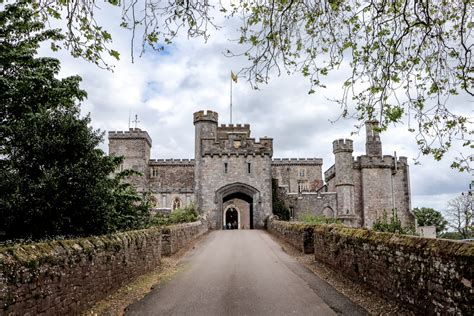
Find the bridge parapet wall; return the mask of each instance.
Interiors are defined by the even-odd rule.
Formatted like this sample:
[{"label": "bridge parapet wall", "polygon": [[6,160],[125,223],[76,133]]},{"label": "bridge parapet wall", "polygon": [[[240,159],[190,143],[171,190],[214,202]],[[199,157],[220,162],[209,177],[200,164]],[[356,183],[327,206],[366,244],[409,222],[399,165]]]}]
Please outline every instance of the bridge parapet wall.
[{"label": "bridge parapet wall", "polygon": [[198,237],[208,232],[208,224],[206,220],[202,220],[191,223],[179,224],[166,227],[163,228],[162,243],[162,256],[169,256],[175,253],[182,248]]},{"label": "bridge parapet wall", "polygon": [[410,236],[376,232],[367,230],[322,225],[314,227],[314,237],[315,259],[324,262],[354,280],[378,291],[389,299],[395,299],[413,310],[422,314],[428,314],[473,315],[473,310],[472,302],[474,297],[473,281],[474,269],[474,244],[440,239],[433,239]]},{"label": "bridge parapet wall", "polygon": [[270,219],[267,226],[269,232],[274,235],[284,240],[289,243],[296,248],[305,253],[314,253],[313,234],[313,226],[301,223],[281,221]]},{"label": "bridge parapet wall", "polygon": [[161,231],[157,227],[151,229],[132,231],[109,235],[67,240],[61,240],[4,247],[0,247],[0,314],[11,315],[74,315],[79,314],[133,279],[156,268],[161,263]]}]

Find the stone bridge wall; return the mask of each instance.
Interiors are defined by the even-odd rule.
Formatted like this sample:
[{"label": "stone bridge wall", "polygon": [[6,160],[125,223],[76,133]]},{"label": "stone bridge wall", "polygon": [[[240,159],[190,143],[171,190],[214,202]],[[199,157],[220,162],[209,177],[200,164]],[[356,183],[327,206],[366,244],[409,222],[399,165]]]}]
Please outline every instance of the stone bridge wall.
[{"label": "stone bridge wall", "polygon": [[78,314],[113,292],[136,277],[154,269],[161,262],[161,232],[157,227],[151,229],[132,231],[103,236],[66,240],[57,240],[48,242],[0,247],[0,315],[30,315],[43,314],[51,315]]},{"label": "stone bridge wall", "polygon": [[270,220],[267,227],[269,232],[284,240],[292,245],[301,251],[305,253],[314,253],[313,238],[313,226],[300,223],[281,221],[274,220]]},{"label": "stone bridge wall", "polygon": [[410,236],[376,232],[368,230],[329,226],[315,226],[314,235],[315,259],[324,262],[356,281],[362,283],[379,292],[388,298],[397,300],[412,309],[423,314],[451,314],[473,315],[474,292],[473,288],[474,272],[474,244],[440,239],[432,239]]},{"label": "stone bridge wall", "polygon": [[180,224],[164,227],[162,233],[163,233],[162,240],[162,255],[167,256],[172,255],[185,246],[190,242],[208,231],[208,224],[206,220],[201,220],[196,222],[190,223]]},{"label": "stone bridge wall", "polygon": [[473,315],[474,309],[472,303],[474,299],[474,243],[463,242],[377,232],[363,229],[348,228],[343,226],[327,225],[307,225],[278,221],[270,221],[268,227],[270,232],[281,237],[302,251],[303,231],[312,232],[311,238],[314,242],[315,260],[326,263],[355,281],[381,293],[389,299],[395,300],[421,314]]}]

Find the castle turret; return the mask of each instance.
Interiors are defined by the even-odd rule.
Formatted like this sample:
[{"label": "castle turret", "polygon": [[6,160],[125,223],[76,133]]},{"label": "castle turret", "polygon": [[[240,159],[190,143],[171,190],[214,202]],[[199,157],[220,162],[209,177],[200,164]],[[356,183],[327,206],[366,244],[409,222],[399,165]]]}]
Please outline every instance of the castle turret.
[{"label": "castle turret", "polygon": [[367,121],[366,124],[366,154],[367,156],[378,157],[382,157],[382,144],[380,138],[379,132],[377,130],[379,124],[378,121],[372,120],[374,121]]},{"label": "castle turret", "polygon": [[195,129],[195,155],[196,161],[202,154],[202,140],[207,139],[211,139],[215,140],[217,136],[218,117],[218,113],[208,110],[206,111],[198,111],[193,114]]},{"label": "castle turret", "polygon": [[139,190],[144,188],[149,173],[148,170],[148,163],[150,159],[150,152],[152,141],[148,133],[138,128],[130,128],[129,131],[111,131],[108,133],[109,145],[109,155],[122,156],[124,158],[122,166],[120,168],[121,170],[130,169],[137,171],[144,175],[135,177],[130,181],[137,185]]},{"label": "castle turret", "polygon": [[208,141],[215,142],[217,137],[218,113],[210,110],[205,111],[201,110],[193,114],[193,120],[195,128],[195,152],[194,187],[195,199],[198,209],[201,211],[203,204],[202,194],[199,194],[202,190],[203,181],[202,166],[203,141]]},{"label": "castle turret", "polygon": [[[337,196],[337,218],[352,218],[354,215],[354,190],[353,167],[353,161],[352,157],[353,147],[353,141],[349,139],[341,139],[333,141],[333,152],[335,156],[335,185]],[[346,224],[352,224],[350,221]]]}]

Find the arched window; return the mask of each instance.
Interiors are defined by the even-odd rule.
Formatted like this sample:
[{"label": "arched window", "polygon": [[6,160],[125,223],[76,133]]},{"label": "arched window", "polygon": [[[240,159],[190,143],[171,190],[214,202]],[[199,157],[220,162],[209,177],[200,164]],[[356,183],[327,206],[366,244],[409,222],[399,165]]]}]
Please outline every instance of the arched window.
[{"label": "arched window", "polygon": [[176,197],[173,201],[172,209],[175,210],[181,208],[181,202],[180,198]]}]

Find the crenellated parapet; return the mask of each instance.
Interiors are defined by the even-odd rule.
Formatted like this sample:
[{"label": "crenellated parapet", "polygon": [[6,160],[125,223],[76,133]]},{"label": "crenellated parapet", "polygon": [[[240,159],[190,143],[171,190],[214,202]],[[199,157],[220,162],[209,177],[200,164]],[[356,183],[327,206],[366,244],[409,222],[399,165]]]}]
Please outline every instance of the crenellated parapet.
[{"label": "crenellated parapet", "polygon": [[242,137],[244,138],[217,139],[219,140],[211,139],[202,139],[201,143],[202,149],[202,156],[223,156],[227,155],[248,156],[252,156],[265,155],[272,156],[273,152],[273,138],[261,137],[258,142],[253,138],[248,138]]},{"label": "crenellated parapet", "polygon": [[151,166],[189,166],[193,167],[195,164],[195,160],[193,159],[150,159],[149,164]]},{"label": "crenellated parapet", "polygon": [[324,161],[320,158],[274,158],[272,161],[272,165],[322,165]]},{"label": "crenellated parapet", "polygon": [[195,112],[193,115],[194,120],[193,121],[195,125],[197,123],[195,122],[205,121],[209,121],[217,123],[218,121],[218,113],[211,110],[206,110],[208,111],[200,110],[202,111]]},{"label": "crenellated parapet", "polygon": [[353,141],[349,139],[340,139],[333,141],[333,153],[335,154],[341,152],[353,152]]},{"label": "crenellated parapet", "polygon": [[250,125],[248,124],[221,124],[217,129],[217,135],[219,139],[223,139],[228,138],[230,134],[239,135],[248,138],[250,137]]},{"label": "crenellated parapet", "polygon": [[324,173],[324,178],[326,183],[327,182],[333,178],[334,178],[336,174],[336,170],[335,165],[332,165],[331,167],[327,169]]},{"label": "crenellated parapet", "polygon": [[399,169],[408,166],[407,158],[402,156],[397,159],[396,157],[389,155],[384,155],[383,157],[375,156],[370,156],[364,155],[358,157],[354,164],[354,168],[358,169],[371,168],[382,168]]},{"label": "crenellated parapet", "polygon": [[109,140],[118,139],[145,139],[148,144],[151,148],[152,142],[151,138],[147,132],[148,131],[142,131],[141,129],[137,128],[130,128],[129,131],[109,131],[108,134],[108,138]]}]

